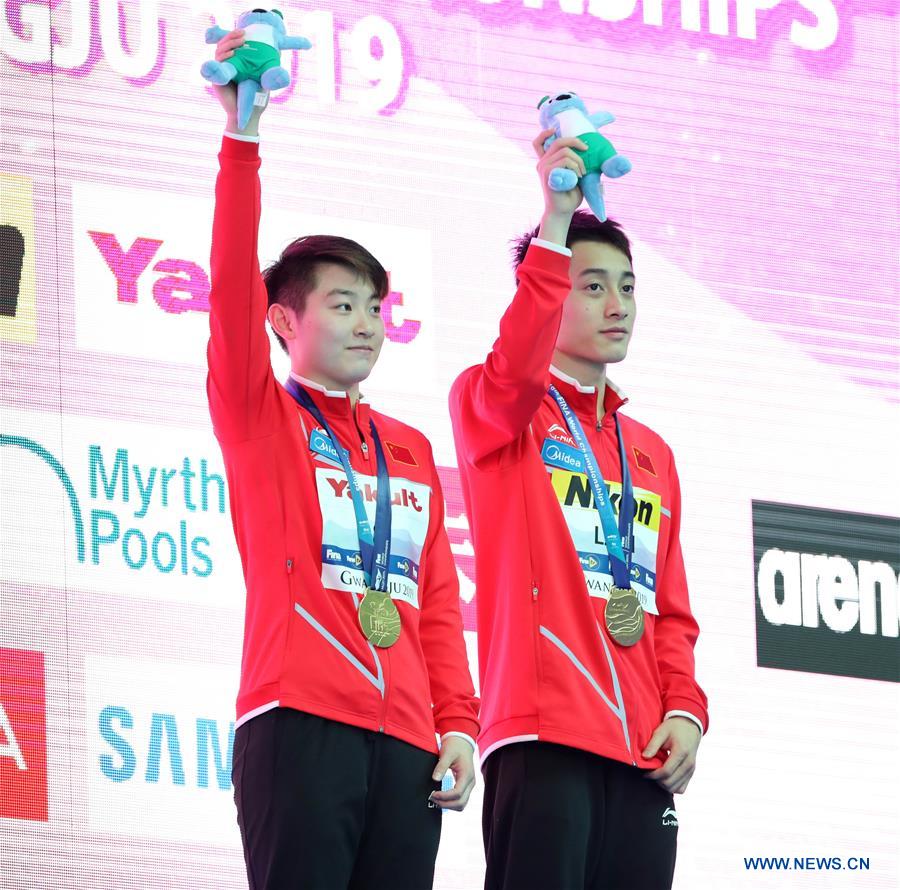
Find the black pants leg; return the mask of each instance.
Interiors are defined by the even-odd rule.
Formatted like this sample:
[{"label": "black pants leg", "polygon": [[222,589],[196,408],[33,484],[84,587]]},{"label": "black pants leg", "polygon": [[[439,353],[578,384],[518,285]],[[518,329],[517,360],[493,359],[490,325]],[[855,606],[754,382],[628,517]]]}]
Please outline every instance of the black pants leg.
[{"label": "black pants leg", "polygon": [[274,709],[247,722],[236,731],[233,758],[233,783],[250,890],[375,890],[380,887],[430,889],[440,833],[440,813],[427,807],[427,796],[437,785],[430,780],[436,756],[390,737],[290,709]]},{"label": "black pants leg", "polygon": [[434,782],[431,777],[438,757],[390,736],[372,733],[374,744],[373,760],[363,835],[349,886],[350,890],[429,890],[432,886],[442,824],[441,809],[427,805],[430,792],[440,789],[440,782]]},{"label": "black pants leg", "polygon": [[671,796],[636,769],[580,750],[546,743],[528,742],[505,746],[492,753],[484,764],[485,789],[483,827],[487,866],[485,890],[669,890],[673,878],[677,832],[673,817],[662,818],[667,808],[674,809]]},{"label": "black pants leg", "polygon": [[608,815],[601,845],[601,860],[597,875],[589,885],[594,890],[632,890],[668,890],[672,884],[674,874],[678,830],[673,797],[655,782],[645,778],[644,772],[623,763],[597,758],[604,761],[606,776],[606,806]]}]

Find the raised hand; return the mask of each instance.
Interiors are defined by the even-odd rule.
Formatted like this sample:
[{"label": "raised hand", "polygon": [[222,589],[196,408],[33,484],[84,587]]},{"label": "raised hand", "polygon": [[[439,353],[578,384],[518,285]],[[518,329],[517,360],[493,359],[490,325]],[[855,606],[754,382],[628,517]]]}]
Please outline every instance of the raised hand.
[{"label": "raised hand", "polygon": [[576,150],[587,150],[587,145],[577,138],[571,137],[555,139],[547,145],[547,140],[555,134],[553,128],[541,132],[532,143],[538,157],[537,170],[544,197],[544,211],[541,227],[540,238],[564,244],[572,216],[582,202],[583,197],[577,180],[585,174],[585,165]]},{"label": "raised hand", "polygon": [[[263,104],[255,105],[253,112],[244,130],[239,130],[237,120],[238,113],[237,106],[237,87],[232,81],[221,85],[213,85],[213,89],[227,116],[227,129],[232,132],[239,133],[250,136],[257,136],[259,119],[267,104],[267,94],[263,93],[259,94],[265,97]],[[236,49],[245,43],[245,33],[243,29],[235,29],[225,34],[216,44],[215,62],[224,67],[229,59],[233,56]]]}]

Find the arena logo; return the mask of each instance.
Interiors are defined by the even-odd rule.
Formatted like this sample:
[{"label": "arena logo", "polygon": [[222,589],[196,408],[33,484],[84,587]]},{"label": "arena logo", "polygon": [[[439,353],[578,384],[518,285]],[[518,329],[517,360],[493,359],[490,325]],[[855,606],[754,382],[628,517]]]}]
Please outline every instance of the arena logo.
[{"label": "arena logo", "polygon": [[40,821],[48,821],[48,795],[44,655],[40,652],[0,648],[0,791],[0,817]]},{"label": "arena logo", "polygon": [[757,659],[760,666],[900,682],[900,610],[898,580],[900,565],[900,519],[753,501],[753,521],[756,594]]}]

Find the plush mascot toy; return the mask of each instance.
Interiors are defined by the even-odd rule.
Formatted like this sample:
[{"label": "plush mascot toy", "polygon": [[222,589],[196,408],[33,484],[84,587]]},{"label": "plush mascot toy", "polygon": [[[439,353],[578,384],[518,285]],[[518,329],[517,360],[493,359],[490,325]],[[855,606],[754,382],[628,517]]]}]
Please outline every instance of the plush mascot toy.
[{"label": "plush mascot toy", "polygon": [[556,132],[544,142],[545,151],[557,138],[576,137],[588,145],[588,151],[575,150],[585,163],[586,174],[579,178],[575,172],[566,168],[555,169],[549,174],[548,185],[554,191],[567,191],[578,185],[588,205],[600,221],[607,219],[600,174],[613,178],[622,177],[632,169],[632,164],[625,156],[618,154],[611,142],[598,132],[599,128],[614,121],[614,116],[608,112],[589,114],[583,101],[573,91],[552,96],[544,96],[538,104],[541,125],[545,129],[553,128]]},{"label": "plush mascot toy", "polygon": [[[239,16],[235,27],[245,30],[245,43],[235,50],[233,57],[223,62],[208,60],[201,66],[201,74],[207,81],[219,85],[236,82],[238,94],[238,126],[243,130],[249,122],[257,92],[283,88],[290,84],[290,74],[280,63],[280,50],[308,50],[313,44],[304,37],[287,36],[282,14],[279,10],[254,9]],[[206,31],[205,40],[207,44],[216,43],[230,32],[214,25]]]}]

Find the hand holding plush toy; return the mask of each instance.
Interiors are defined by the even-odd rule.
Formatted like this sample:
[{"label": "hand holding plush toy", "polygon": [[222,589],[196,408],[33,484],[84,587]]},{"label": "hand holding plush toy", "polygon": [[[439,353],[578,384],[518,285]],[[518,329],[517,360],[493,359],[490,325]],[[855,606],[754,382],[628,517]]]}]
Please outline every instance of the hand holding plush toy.
[{"label": "hand holding plush toy", "polygon": [[[313,44],[306,38],[287,35],[281,11],[274,9],[270,11],[255,9],[238,16],[236,27],[245,31],[245,43],[235,50],[233,57],[224,62],[206,61],[201,68],[201,75],[216,86],[233,82],[237,85],[238,127],[243,130],[250,118],[257,93],[285,87],[290,84],[290,74],[280,63],[280,51],[309,49]],[[207,44],[217,43],[230,32],[214,25],[206,31],[205,40]]]},{"label": "hand holding plush toy", "polygon": [[623,176],[632,169],[632,163],[624,156],[617,153],[612,143],[597,131],[600,127],[615,120],[613,114],[603,111],[589,115],[585,104],[573,91],[543,97],[537,106],[540,111],[540,122],[544,129],[554,129],[556,134],[551,136],[543,143],[546,150],[557,138],[576,137],[589,146],[587,151],[575,150],[583,160],[587,171],[580,179],[574,171],[566,168],[556,168],[550,174],[547,185],[556,192],[570,191],[578,184],[588,205],[600,221],[607,219],[601,180],[601,173],[613,179]]}]

